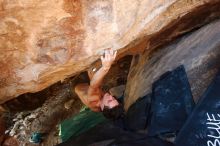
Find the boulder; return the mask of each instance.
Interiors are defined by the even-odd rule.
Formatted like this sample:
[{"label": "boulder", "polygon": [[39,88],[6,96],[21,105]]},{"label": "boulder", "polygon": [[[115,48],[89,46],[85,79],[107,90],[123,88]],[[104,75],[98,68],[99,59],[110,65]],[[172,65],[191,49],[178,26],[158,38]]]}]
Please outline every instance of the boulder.
[{"label": "boulder", "polygon": [[[197,102],[201,96],[205,91],[215,76],[217,72],[220,68],[220,20],[217,20],[201,28],[179,38],[165,47],[160,47],[155,50],[157,51],[146,51],[143,54],[134,56],[131,64],[130,71],[128,76],[125,94],[125,109],[127,110],[130,105],[140,97],[146,95],[152,91],[152,83],[159,79],[160,76],[167,71],[172,70],[180,65],[184,65],[187,73],[189,82],[191,86],[191,90],[193,95],[194,101]],[[151,58],[148,57],[151,56]]]},{"label": "boulder", "polygon": [[1,104],[24,93],[31,92],[31,93],[39,91],[59,81],[63,81],[64,79],[75,75],[91,67],[96,60],[100,57],[104,49],[111,47],[115,50],[120,50],[117,59],[128,54],[136,54],[152,45],[157,46],[163,42],[167,42],[180,35],[192,29],[209,22],[214,19],[219,17],[220,13],[220,4],[219,0],[195,0],[191,1],[185,0],[160,0],[156,1],[146,0],[73,0],[28,0],[0,0],[0,70],[1,74],[0,79],[0,104]]}]

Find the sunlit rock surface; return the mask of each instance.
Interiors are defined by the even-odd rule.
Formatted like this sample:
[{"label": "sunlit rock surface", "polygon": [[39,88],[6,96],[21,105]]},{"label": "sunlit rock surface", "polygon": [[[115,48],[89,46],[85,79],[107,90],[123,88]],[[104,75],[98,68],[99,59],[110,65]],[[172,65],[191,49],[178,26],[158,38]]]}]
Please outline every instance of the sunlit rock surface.
[{"label": "sunlit rock surface", "polygon": [[[57,0],[0,0],[0,74],[0,104],[26,92],[37,92],[59,81],[83,71],[92,65],[92,63],[98,59],[103,50],[110,47],[116,50],[120,50],[118,58],[130,53],[134,54],[148,47],[150,43],[157,45],[157,41],[168,41],[181,34],[214,19],[219,16],[220,0],[159,0],[155,1],[149,0]],[[175,27],[179,30],[174,33],[169,34],[169,30]],[[161,36],[157,38],[154,36]]]}]

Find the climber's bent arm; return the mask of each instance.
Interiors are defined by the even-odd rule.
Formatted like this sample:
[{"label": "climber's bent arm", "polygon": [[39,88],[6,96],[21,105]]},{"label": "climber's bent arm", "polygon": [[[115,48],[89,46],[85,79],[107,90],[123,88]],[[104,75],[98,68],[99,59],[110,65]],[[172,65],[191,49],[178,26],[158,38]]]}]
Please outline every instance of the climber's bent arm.
[{"label": "climber's bent arm", "polygon": [[114,52],[111,48],[110,50],[105,50],[105,52],[103,56],[101,56],[102,66],[93,76],[91,79],[90,83],[89,90],[88,94],[97,94],[95,93],[100,92],[100,88],[102,84],[102,82],[105,76],[108,72],[110,68],[116,57],[116,53],[118,52]]}]

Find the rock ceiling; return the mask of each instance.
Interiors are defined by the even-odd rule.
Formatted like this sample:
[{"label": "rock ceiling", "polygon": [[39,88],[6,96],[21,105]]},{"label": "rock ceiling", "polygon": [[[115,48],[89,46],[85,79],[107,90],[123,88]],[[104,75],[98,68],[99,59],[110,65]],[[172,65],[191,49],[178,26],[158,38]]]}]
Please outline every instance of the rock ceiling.
[{"label": "rock ceiling", "polygon": [[[0,0],[0,91],[0,104],[26,92],[37,92],[57,82],[81,72],[90,67],[99,57],[105,49],[110,47],[119,51],[118,59],[128,54],[132,54],[139,53],[145,49],[154,48],[159,45],[161,41],[169,41],[173,38],[198,26],[208,22],[220,16],[219,10],[220,6],[219,0],[159,0],[155,1],[149,0],[27,0]],[[173,28],[178,28],[179,31],[170,33]]]}]

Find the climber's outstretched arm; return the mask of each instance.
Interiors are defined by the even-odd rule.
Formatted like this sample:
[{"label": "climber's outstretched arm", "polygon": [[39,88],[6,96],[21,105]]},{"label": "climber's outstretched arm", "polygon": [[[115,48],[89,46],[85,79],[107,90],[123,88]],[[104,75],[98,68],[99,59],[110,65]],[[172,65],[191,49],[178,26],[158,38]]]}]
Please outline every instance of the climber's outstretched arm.
[{"label": "climber's outstretched arm", "polygon": [[108,49],[107,51],[106,49],[103,56],[101,56],[102,67],[95,73],[91,79],[90,84],[89,90],[94,90],[99,89],[105,76],[108,72],[116,57],[117,53],[117,51],[113,51],[112,49]]}]

